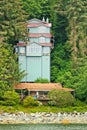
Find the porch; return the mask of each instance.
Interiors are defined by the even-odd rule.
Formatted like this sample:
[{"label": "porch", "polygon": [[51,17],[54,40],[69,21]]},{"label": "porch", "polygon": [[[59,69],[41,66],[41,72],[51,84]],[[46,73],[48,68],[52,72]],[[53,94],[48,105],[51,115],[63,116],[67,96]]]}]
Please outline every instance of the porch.
[{"label": "porch", "polygon": [[22,83],[18,84],[16,87],[15,85],[15,90],[20,90],[20,95],[22,100],[25,96],[31,96],[35,98],[33,99],[36,99],[42,102],[43,103],[45,103],[49,101],[50,99],[48,97],[49,90],[50,91],[54,89],[65,91],[70,91],[68,92],[72,93],[75,91],[73,89],[69,88],[63,88],[61,84],[57,83],[43,83],[45,84],[39,83]]}]

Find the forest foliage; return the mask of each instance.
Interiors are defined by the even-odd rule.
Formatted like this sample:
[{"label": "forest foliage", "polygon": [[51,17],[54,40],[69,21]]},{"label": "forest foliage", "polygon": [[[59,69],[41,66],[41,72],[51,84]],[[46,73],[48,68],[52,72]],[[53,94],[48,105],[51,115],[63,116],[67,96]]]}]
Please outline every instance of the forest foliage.
[{"label": "forest foliage", "polygon": [[[51,82],[59,82],[64,86],[62,87],[67,87],[75,89],[76,97],[77,98],[84,102],[87,102],[87,72],[87,19],[87,0],[34,0],[14,0],[0,0],[0,53],[0,60],[1,58],[0,67],[0,89],[6,84],[7,87],[10,81],[11,82],[10,84],[11,88],[15,82],[16,81],[19,81],[19,79],[17,80],[17,76],[15,75],[19,75],[19,70],[17,70],[18,64],[17,64],[14,52],[9,48],[10,44],[14,46],[18,41],[19,38],[26,40],[25,38],[27,34],[26,31],[26,21],[32,18],[36,18],[43,19],[43,15],[46,19],[48,17],[53,26],[52,27],[52,33],[54,37],[54,48],[51,52]],[[2,80],[11,78],[14,77],[14,80]],[[15,64],[14,65],[13,69],[11,64]],[[5,45],[6,42],[9,45]],[[3,67],[4,64],[4,69]]]}]

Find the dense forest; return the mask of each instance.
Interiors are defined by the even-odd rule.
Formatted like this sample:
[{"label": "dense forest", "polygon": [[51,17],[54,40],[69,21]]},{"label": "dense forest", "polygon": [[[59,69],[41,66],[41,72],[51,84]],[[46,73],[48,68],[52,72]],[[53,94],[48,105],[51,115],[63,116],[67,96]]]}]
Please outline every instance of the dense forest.
[{"label": "dense forest", "polygon": [[15,53],[14,52],[14,48],[19,39],[20,38],[21,38],[26,41],[27,32],[26,31],[26,21],[32,18],[36,18],[40,19],[45,18],[49,18],[49,19],[52,24],[52,33],[54,37],[54,47],[51,52],[51,82],[59,82],[64,86],[62,87],[67,87],[75,89],[75,96],[82,101],[87,103],[87,0],[0,0],[0,90],[6,90],[13,87],[15,84],[19,82],[24,74],[24,72],[21,72],[18,68],[17,57]]}]

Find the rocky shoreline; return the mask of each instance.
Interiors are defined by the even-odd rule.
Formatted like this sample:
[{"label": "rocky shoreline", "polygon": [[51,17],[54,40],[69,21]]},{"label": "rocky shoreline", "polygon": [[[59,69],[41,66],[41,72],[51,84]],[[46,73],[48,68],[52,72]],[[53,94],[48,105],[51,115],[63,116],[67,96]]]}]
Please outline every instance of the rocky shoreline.
[{"label": "rocky shoreline", "polygon": [[39,124],[37,123],[42,124],[50,124],[54,123],[59,124],[79,124],[77,123],[83,124],[87,124],[87,112],[82,113],[78,112],[66,113],[67,112],[62,113],[62,112],[57,113],[53,113],[49,112],[51,113],[44,112],[40,113],[41,112],[34,113],[30,113],[30,114],[22,112],[17,112],[19,113],[1,113],[0,116],[0,124],[21,124],[19,123],[24,124]]}]

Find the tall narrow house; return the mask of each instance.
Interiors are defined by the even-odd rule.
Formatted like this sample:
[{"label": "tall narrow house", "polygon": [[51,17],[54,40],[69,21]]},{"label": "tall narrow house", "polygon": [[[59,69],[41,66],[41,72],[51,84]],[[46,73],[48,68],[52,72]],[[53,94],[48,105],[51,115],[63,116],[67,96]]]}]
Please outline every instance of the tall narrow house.
[{"label": "tall narrow house", "polygon": [[51,24],[48,19],[44,20],[44,17],[42,21],[38,19],[34,18],[35,19],[32,19],[27,22],[28,38],[27,44],[25,44],[25,43],[21,41],[17,44],[18,52],[18,60],[20,65],[20,69],[23,70],[25,70],[27,74],[22,80],[21,82],[33,82],[38,78],[45,78],[49,80],[50,82],[50,55],[51,49],[53,45],[52,46],[51,40],[52,36],[50,32]]}]

